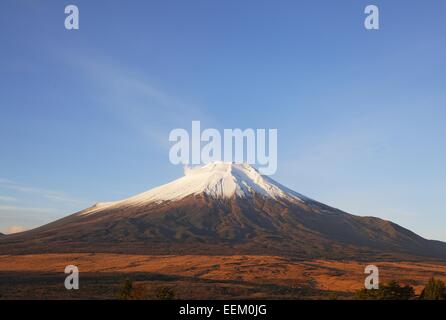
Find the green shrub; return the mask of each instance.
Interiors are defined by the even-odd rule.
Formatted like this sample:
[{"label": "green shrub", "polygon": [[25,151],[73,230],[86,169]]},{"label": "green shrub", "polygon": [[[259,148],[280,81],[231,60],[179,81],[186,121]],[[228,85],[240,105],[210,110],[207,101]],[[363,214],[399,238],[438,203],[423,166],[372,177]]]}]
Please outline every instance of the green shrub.
[{"label": "green shrub", "polygon": [[175,292],[173,288],[162,286],[164,287],[161,287],[157,288],[155,295],[155,298],[159,300],[173,300],[175,297]]},{"label": "green shrub", "polygon": [[446,300],[446,288],[445,283],[432,277],[428,282],[426,286],[423,290],[420,296],[420,299],[429,300]]},{"label": "green shrub", "polygon": [[415,297],[415,293],[414,288],[408,285],[402,287],[398,282],[394,281],[390,281],[390,282],[379,287],[379,289],[365,289],[359,290],[355,293],[354,298],[358,300],[407,300],[411,299]]},{"label": "green shrub", "polygon": [[142,286],[135,287],[130,279],[127,278],[124,282],[120,290],[118,298],[122,300],[139,300],[146,299],[147,297],[147,293],[144,287]]}]

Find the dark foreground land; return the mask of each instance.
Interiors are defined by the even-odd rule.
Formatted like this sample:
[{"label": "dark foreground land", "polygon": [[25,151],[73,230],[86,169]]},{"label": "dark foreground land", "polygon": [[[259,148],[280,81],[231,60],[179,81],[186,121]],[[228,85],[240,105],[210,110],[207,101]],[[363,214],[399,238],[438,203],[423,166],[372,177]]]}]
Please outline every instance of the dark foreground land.
[{"label": "dark foreground land", "polygon": [[[122,299],[122,293],[127,279],[131,279],[134,287],[138,293],[135,299],[233,299],[315,299],[348,298],[350,294],[343,292],[334,292],[315,289],[310,286],[297,287],[282,285],[254,283],[243,281],[228,281],[208,280],[177,276],[167,276],[159,274],[143,273],[134,273],[130,274],[120,273],[87,273],[82,275],[80,290],[65,290],[64,285],[64,275],[52,273],[35,273],[1,272],[0,277],[0,299],[49,299],[53,300],[64,299]],[[173,296],[163,296],[162,292],[167,289]]]},{"label": "dark foreground land", "polygon": [[[446,281],[446,264],[439,262],[362,262],[319,260],[295,260],[288,258],[272,256],[154,256],[82,253],[84,254],[47,254],[12,256],[0,256],[0,299],[116,299],[121,297],[127,282],[132,282],[134,297],[138,299],[330,299],[351,299],[355,291],[363,287],[365,265],[376,264],[380,270],[380,280],[384,282],[393,279],[413,286],[418,294],[431,276]],[[64,286],[65,277],[64,270],[66,265],[77,265],[80,273],[80,290],[66,290]]]}]

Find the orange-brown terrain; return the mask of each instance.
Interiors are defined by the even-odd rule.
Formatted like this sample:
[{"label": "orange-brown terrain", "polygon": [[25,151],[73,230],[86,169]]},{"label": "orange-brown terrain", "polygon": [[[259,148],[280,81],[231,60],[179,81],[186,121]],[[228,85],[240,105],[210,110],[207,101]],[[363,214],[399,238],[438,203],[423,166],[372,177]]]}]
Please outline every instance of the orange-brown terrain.
[{"label": "orange-brown terrain", "polygon": [[[259,173],[256,169],[246,164],[214,162],[185,172],[185,176],[164,185],[120,201],[101,203],[37,228],[24,232],[1,236],[0,241],[0,295],[4,298],[88,298],[111,299],[131,288],[136,292],[121,297],[156,298],[205,299],[282,299],[351,298],[355,290],[362,288],[365,279],[364,268],[371,264],[379,266],[381,283],[394,280],[411,285],[419,292],[431,276],[446,280],[446,243],[427,239],[390,221],[378,218],[353,215],[304,196]],[[81,273],[81,289],[69,291],[64,288],[64,270],[66,265],[77,265]]]},{"label": "orange-brown terrain", "polygon": [[[413,286],[418,294],[432,275],[446,282],[446,264],[431,262],[372,262],[363,263],[348,261],[313,260],[295,260],[283,257],[238,255],[234,256],[200,256],[196,255],[176,256],[154,256],[92,253],[76,254],[44,254],[13,256],[4,255],[0,257],[0,298],[62,299],[69,298],[94,298],[105,299],[116,298],[124,280],[128,278],[134,280],[135,286],[143,287],[147,292],[146,298],[156,298],[152,293],[158,288],[166,286],[174,289],[176,298],[184,299],[265,298],[350,298],[354,291],[363,287],[365,265],[372,264],[378,265],[380,272],[380,282],[386,282],[393,279]],[[80,272],[80,291],[69,291],[64,288],[64,270],[66,265],[76,265]]]}]

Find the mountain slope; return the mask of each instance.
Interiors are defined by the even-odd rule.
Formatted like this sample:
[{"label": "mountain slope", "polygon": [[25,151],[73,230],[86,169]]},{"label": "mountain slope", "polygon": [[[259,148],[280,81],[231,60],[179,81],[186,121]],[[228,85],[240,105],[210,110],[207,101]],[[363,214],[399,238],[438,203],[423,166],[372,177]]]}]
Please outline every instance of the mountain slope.
[{"label": "mountain slope", "polygon": [[177,201],[192,195],[204,195],[216,199],[229,199],[234,196],[242,198],[252,197],[256,195],[277,200],[280,199],[303,202],[307,198],[286,188],[269,178],[259,174],[257,170],[246,164],[236,164],[220,162],[215,162],[202,167],[190,168],[186,168],[184,177],[178,179],[172,182],[150,190],[122,201],[105,203],[99,203],[81,214],[90,214],[94,212],[119,206],[139,206],[149,204],[154,202],[159,203],[169,201]]},{"label": "mountain slope", "polygon": [[344,258],[367,259],[421,257],[446,258],[446,244],[425,239],[391,222],[376,218],[355,216],[330,207],[294,192],[267,177],[262,176],[251,166],[227,163],[213,163],[203,167],[187,170],[185,176],[170,183],[121,201],[98,204],[90,208],[36,229],[16,235],[6,236],[0,242],[0,253],[69,252],[75,251],[92,252],[115,252],[157,254],[267,254],[292,256],[298,258]]}]

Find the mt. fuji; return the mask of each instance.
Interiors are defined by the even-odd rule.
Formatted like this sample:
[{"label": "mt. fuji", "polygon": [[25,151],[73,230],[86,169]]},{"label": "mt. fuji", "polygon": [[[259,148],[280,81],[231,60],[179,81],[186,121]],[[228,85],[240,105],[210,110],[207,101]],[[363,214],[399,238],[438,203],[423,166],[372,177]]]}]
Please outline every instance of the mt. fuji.
[{"label": "mt. fuji", "polygon": [[307,198],[288,189],[269,178],[265,176],[260,175],[258,171],[252,167],[246,164],[238,164],[223,162],[214,162],[201,167],[189,168],[185,168],[185,176],[172,182],[150,190],[122,201],[106,203],[98,203],[93,207],[80,214],[85,215],[107,208],[122,206],[140,206],[154,202],[157,203],[180,200],[189,196],[200,195],[204,195],[213,199],[231,199],[232,197],[249,198],[256,196],[277,200],[284,199],[294,202],[303,202]]},{"label": "mt. fuji", "polygon": [[374,217],[362,217],[349,214],[306,197],[285,187],[246,164],[216,162],[199,167],[186,169],[184,176],[172,182],[120,201],[100,203],[62,219],[26,232],[3,236],[0,241],[0,254],[54,252],[112,252],[162,255],[179,254],[207,254],[222,255],[245,254],[288,256],[297,258],[370,259],[391,259],[428,257],[446,259],[446,243],[425,239],[394,223]]}]

